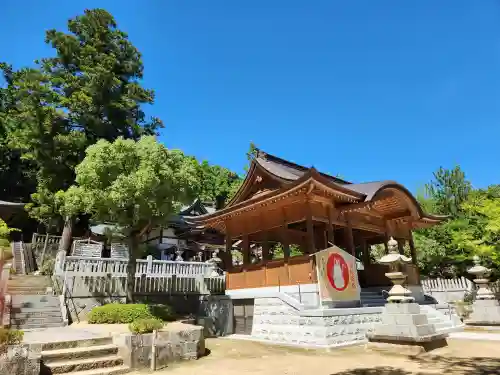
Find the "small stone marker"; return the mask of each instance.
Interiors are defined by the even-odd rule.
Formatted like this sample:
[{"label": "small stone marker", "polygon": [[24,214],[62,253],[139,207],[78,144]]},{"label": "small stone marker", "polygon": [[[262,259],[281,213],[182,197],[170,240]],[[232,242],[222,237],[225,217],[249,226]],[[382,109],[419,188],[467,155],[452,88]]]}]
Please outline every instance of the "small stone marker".
[{"label": "small stone marker", "polygon": [[474,281],[478,288],[475,301],[473,303],[472,308],[472,312],[468,320],[464,321],[468,325],[482,325],[487,326],[500,325],[500,305],[494,294],[489,287],[489,279],[488,277],[491,271],[480,264],[480,259],[478,256],[474,256],[474,266],[467,271],[476,277]]},{"label": "small stone marker", "polygon": [[398,253],[398,243],[391,237],[388,243],[389,253],[380,259],[380,263],[389,265],[391,271],[385,274],[394,284],[389,293],[388,299],[381,316],[381,322],[375,326],[373,332],[367,334],[369,341],[368,347],[375,350],[395,352],[406,355],[414,355],[447,345],[446,340],[447,334],[437,333],[434,325],[430,323],[426,314],[421,312],[420,307],[412,296],[410,291],[402,285],[407,277],[403,272],[399,271],[400,265],[411,262],[411,258]]}]

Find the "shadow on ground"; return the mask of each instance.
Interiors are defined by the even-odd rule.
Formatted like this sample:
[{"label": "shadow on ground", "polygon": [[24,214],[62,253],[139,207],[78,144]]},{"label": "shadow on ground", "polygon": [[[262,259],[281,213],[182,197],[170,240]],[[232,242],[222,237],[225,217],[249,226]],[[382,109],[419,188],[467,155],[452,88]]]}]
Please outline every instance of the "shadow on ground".
[{"label": "shadow on ground", "polygon": [[500,358],[490,357],[473,357],[467,358],[440,356],[435,355],[429,356],[415,357],[411,359],[424,368],[431,368],[436,367],[442,370],[444,374],[475,375],[491,375],[500,374]]},{"label": "shadow on ground", "polygon": [[411,361],[415,362],[419,365],[420,369],[413,371],[395,367],[383,367],[383,366],[367,368],[359,368],[333,373],[330,375],[432,375],[438,374],[461,375],[500,375],[500,358],[484,357],[463,358],[439,356],[430,356],[408,357]]},{"label": "shadow on ground", "polygon": [[[405,370],[392,367],[385,367],[379,366],[381,367],[363,368],[353,369],[335,373],[330,375],[411,375],[416,374]],[[424,373],[419,373],[422,374]]]}]

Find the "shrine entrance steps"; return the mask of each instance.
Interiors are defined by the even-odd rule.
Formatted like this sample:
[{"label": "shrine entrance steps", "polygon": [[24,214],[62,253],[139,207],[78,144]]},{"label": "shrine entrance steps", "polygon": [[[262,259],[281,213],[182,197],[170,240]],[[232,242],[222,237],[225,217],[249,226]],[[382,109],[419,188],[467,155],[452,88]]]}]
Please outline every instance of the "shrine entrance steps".
[{"label": "shrine entrance steps", "polygon": [[50,286],[50,280],[46,277],[42,276],[22,275],[13,275],[8,282],[7,291],[11,298],[10,315],[10,325],[12,328],[25,330],[52,327],[62,327],[64,324],[59,297],[52,294]]},{"label": "shrine entrance steps", "polygon": [[51,374],[94,375],[114,375],[125,374],[130,371],[128,367],[123,364],[123,360],[118,353],[118,347],[112,343],[112,337],[97,338],[71,341],[64,341],[42,344],[40,375]]}]

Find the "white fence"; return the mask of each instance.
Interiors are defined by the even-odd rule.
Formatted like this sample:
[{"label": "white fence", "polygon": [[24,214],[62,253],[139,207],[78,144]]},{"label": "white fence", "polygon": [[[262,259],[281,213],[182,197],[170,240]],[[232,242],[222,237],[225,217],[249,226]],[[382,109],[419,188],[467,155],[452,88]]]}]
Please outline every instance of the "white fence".
[{"label": "white fence", "polygon": [[[134,292],[140,294],[177,293],[197,293],[201,294],[222,293],[225,289],[225,276],[217,273],[215,268],[212,264],[192,262],[182,262],[154,260],[150,255],[146,260],[136,259],[134,287]],[[67,256],[62,256],[56,260],[54,273],[64,285],[64,293],[68,292],[73,297],[81,297],[88,294],[104,294],[112,296],[124,295],[126,288],[128,260],[121,259]]]},{"label": "white fence", "polygon": [[[59,275],[66,273],[66,274],[86,276],[104,276],[110,274],[113,276],[126,276],[128,261],[125,259],[102,258],[90,257],[67,256],[64,260],[60,260],[55,269],[55,273]],[[210,277],[215,270],[214,266],[210,264],[197,262],[183,262],[154,260],[150,255],[146,260],[140,259],[136,260],[136,276],[140,276],[145,275],[149,277],[163,277],[175,275],[178,277],[194,277],[199,276]]]},{"label": "white fence", "polygon": [[[432,297],[441,303],[453,302],[463,300],[466,295],[475,291],[475,287],[474,282],[464,277],[459,278],[447,279],[442,278],[428,279],[423,279],[421,283],[424,293]],[[490,283],[489,288],[500,298],[500,281]]]}]

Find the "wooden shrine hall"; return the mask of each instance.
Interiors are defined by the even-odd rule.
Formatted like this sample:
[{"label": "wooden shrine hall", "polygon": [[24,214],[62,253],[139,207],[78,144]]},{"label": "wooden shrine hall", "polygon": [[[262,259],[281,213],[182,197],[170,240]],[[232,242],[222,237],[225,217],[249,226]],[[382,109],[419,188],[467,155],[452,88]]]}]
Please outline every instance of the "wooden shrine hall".
[{"label": "wooden shrine hall", "polygon": [[[227,289],[253,288],[283,285],[310,284],[316,282],[316,272],[311,254],[328,247],[332,244],[337,245],[355,256],[363,263],[363,269],[357,272],[362,287],[391,285],[385,275],[387,267],[374,262],[370,254],[370,245],[385,244],[391,236],[398,241],[401,252],[408,243],[413,263],[406,266],[408,285],[419,285],[419,273],[416,265],[417,253],[412,238],[412,231],[437,224],[446,218],[425,213],[413,195],[403,186],[393,181],[382,181],[355,184],[320,172],[313,168],[304,167],[258,150],[241,187],[232,200],[221,210],[189,219],[198,228],[214,229],[225,235],[226,251],[220,255],[227,271]],[[230,253],[236,242],[243,254],[243,265],[233,266]],[[275,243],[281,243],[284,255],[281,259],[271,259],[270,250]],[[262,256],[258,263],[251,262],[251,248],[262,248]],[[303,255],[290,257],[290,245],[301,249]]]}]

